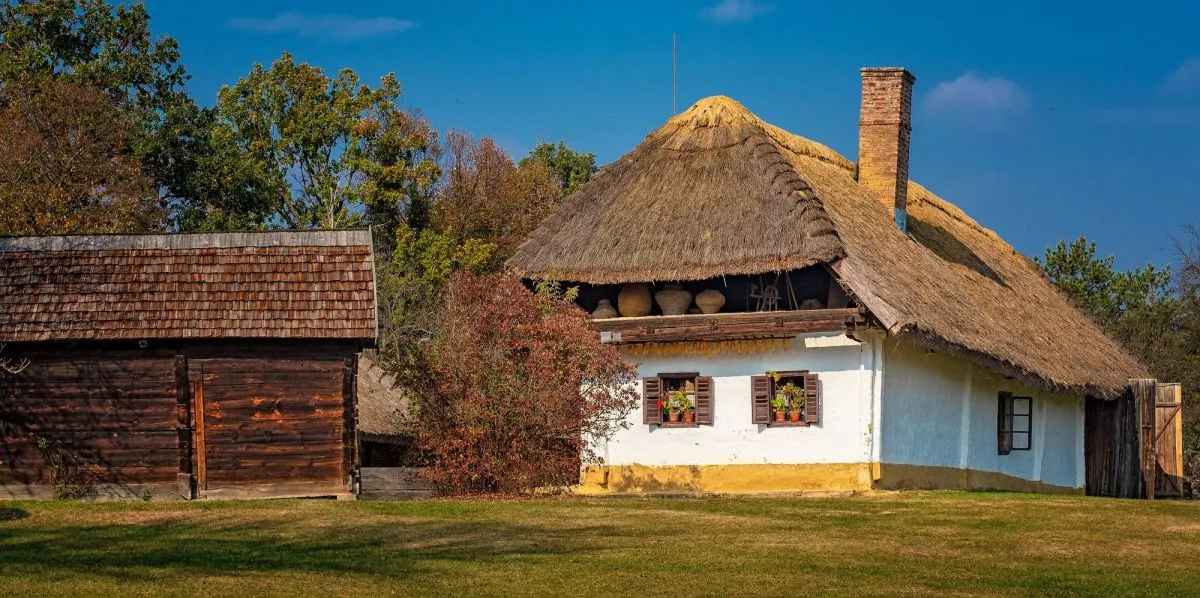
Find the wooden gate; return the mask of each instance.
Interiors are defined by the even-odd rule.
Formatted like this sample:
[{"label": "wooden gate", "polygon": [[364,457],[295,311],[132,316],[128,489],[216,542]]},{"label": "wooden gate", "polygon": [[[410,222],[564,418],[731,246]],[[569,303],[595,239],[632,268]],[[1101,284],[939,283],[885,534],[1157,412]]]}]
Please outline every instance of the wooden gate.
[{"label": "wooden gate", "polygon": [[1155,481],[1156,497],[1183,497],[1183,472],[1182,411],[1182,393],[1180,384],[1157,384],[1155,391],[1155,440],[1154,445]]},{"label": "wooden gate", "polygon": [[1180,384],[1164,384],[1152,379],[1130,380],[1129,390],[1124,396],[1111,400],[1087,399],[1085,420],[1086,492],[1092,495],[1128,498],[1148,498],[1182,496],[1183,476],[1181,389]]}]

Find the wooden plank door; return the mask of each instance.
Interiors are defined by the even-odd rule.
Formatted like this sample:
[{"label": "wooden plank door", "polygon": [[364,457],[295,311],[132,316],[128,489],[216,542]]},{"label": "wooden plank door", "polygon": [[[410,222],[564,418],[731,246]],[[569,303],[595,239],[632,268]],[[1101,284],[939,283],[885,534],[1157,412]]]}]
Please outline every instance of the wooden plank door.
[{"label": "wooden plank door", "polygon": [[342,359],[272,358],[212,358],[192,361],[200,366],[195,389],[197,421],[196,455],[199,484],[209,496],[276,496],[336,494],[345,492],[344,400],[343,395],[345,365]]},{"label": "wooden plank door", "polygon": [[1175,384],[1156,384],[1155,422],[1156,495],[1161,497],[1176,496],[1183,496],[1183,463],[1182,420],[1182,398],[1181,385]]}]

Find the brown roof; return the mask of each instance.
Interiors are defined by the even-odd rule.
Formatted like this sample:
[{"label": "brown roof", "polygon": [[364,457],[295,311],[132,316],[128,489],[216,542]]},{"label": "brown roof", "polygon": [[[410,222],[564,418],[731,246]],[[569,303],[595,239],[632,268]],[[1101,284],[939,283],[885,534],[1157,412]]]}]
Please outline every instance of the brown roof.
[{"label": "brown roof", "polygon": [[311,338],[374,339],[376,332],[373,256],[369,231],[334,231],[35,237],[0,238],[0,341],[101,340],[187,338]]},{"label": "brown roof", "polygon": [[908,196],[908,235],[896,228],[892,214],[855,176],[855,165],[829,148],[766,124],[730,98],[715,97],[702,100],[649,135],[643,143],[594,177],[560,205],[508,263],[520,273],[597,284],[660,280],[688,280],[798,268],[821,262],[832,264],[843,284],[891,333],[936,350],[952,353],[1046,389],[1109,397],[1119,392],[1130,377],[1145,376],[1145,368],[1105,335],[1043,276],[1038,266],[955,207],[911,181]]}]

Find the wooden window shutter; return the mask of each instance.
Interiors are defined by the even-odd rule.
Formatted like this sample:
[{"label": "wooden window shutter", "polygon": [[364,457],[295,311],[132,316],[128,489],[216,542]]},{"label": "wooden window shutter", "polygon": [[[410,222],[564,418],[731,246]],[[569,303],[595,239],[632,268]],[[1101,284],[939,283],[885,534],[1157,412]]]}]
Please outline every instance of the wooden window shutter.
[{"label": "wooden window shutter", "polygon": [[765,376],[754,376],[751,378],[752,384],[752,423],[765,425],[770,423],[771,379]]},{"label": "wooden window shutter", "polygon": [[644,378],[643,407],[645,424],[659,424],[663,423],[662,412],[658,405],[661,393],[662,384],[660,378]]},{"label": "wooden window shutter", "polygon": [[713,422],[713,381],[712,377],[702,376],[695,377],[695,397],[696,423],[701,424],[707,424],[711,425]]},{"label": "wooden window shutter", "polygon": [[1006,455],[1011,453],[1013,441],[1013,409],[1012,394],[1009,392],[1000,392],[998,396],[998,454],[1002,455]]},{"label": "wooden window shutter", "polygon": [[803,375],[803,380],[805,395],[805,421],[810,424],[820,424],[820,406],[819,385],[818,374],[807,373]]}]

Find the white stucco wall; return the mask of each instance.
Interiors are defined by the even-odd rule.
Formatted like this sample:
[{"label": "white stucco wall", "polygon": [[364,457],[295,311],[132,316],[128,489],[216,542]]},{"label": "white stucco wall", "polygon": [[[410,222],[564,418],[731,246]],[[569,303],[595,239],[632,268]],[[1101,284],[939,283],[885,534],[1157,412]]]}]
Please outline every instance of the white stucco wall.
[{"label": "white stucco wall", "polygon": [[[1024,479],[1073,488],[1084,485],[1084,401],[1082,397],[1059,395],[1028,387],[953,357],[929,352],[910,344],[889,338],[883,341],[883,361],[880,433],[877,438],[881,463],[940,466],[1000,473]],[[1018,450],[1006,455],[997,454],[997,395],[1001,390],[1033,398],[1033,413],[1031,451]]]},{"label": "white stucco wall", "polygon": [[[714,378],[714,424],[690,428],[664,428],[642,424],[641,404],[627,419],[632,425],[598,447],[607,465],[708,465],[825,463],[864,463],[872,461],[876,398],[879,392],[879,339],[860,343],[840,334],[810,334],[794,339],[787,350],[757,354],[636,358],[642,378],[665,372],[695,371]],[[807,370],[818,374],[821,386],[821,423],[815,426],[774,428],[752,423],[751,377],[768,371]]]}]

